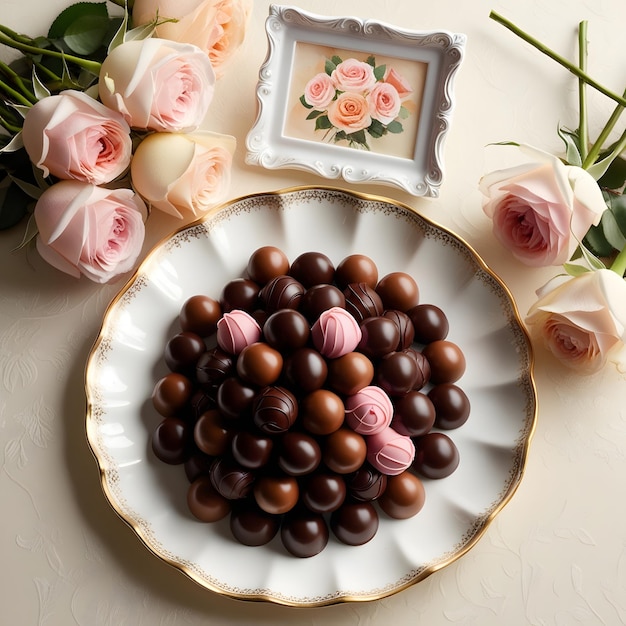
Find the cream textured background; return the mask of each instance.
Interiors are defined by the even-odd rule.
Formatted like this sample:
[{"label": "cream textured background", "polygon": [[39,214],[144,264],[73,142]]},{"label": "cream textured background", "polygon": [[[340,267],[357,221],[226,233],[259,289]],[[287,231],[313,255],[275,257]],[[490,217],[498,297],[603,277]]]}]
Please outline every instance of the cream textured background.
[{"label": "cream textured background", "polygon": [[[313,609],[297,609],[231,600],[205,591],[151,555],[111,509],[101,493],[97,468],[85,442],[83,374],[85,362],[105,309],[119,286],[100,287],[56,273],[36,256],[9,252],[21,241],[21,229],[0,233],[0,562],[0,623],[14,625],[83,626],[239,624],[294,625],[403,624],[549,625],[626,624],[626,376],[610,368],[588,379],[567,372],[538,348],[536,374],[539,398],[539,419],[522,485],[476,546],[458,561],[413,587],[381,601]],[[416,199],[393,188],[360,185],[354,189],[399,199],[466,238],[510,287],[523,314],[534,300],[534,291],[552,274],[552,270],[525,270],[494,243],[481,211],[477,183],[482,174],[508,160],[507,148],[485,147],[491,142],[511,139],[558,152],[557,123],[576,127],[576,79],[487,17],[493,8],[570,58],[576,58],[576,26],[581,19],[589,19],[589,70],[600,81],[621,94],[624,77],[623,30],[626,19],[624,0],[438,0],[432,3],[383,0],[300,0],[297,6],[322,14],[370,17],[417,30],[445,29],[468,34],[466,57],[455,82],[457,106],[445,146],[446,173],[438,200]],[[270,2],[256,0],[247,40],[217,90],[208,126],[236,136],[239,144],[230,196],[303,184],[342,184],[292,170],[267,171],[244,164],[244,139],[256,116],[255,88],[258,69],[266,54],[264,23]],[[33,35],[43,32],[67,1],[5,0],[0,8],[0,23]],[[146,250],[180,224],[171,218],[151,218]],[[590,93],[592,137],[613,107],[607,100]]]}]

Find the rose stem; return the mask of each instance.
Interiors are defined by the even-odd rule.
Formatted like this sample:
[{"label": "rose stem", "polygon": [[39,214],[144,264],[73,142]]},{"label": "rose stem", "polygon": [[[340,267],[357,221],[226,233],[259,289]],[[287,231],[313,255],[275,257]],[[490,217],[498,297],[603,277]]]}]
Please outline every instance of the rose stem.
[{"label": "rose stem", "polygon": [[515,34],[547,56],[551,58],[581,79],[590,86],[622,106],[626,107],[626,98],[619,96],[597,82],[576,66],[563,57],[517,27],[511,22],[492,10],[490,16],[490,18],[504,26]]},{"label": "rose stem", "polygon": [[[585,161],[588,151],[588,137],[587,114],[586,85],[584,81],[579,77],[578,91],[579,95],[579,149],[582,161]],[[579,66],[581,71],[587,72],[587,21],[581,21],[579,25]]]},{"label": "rose stem", "polygon": [[4,73],[7,77],[12,79],[15,84],[19,88],[21,92],[24,96],[31,104],[36,102],[37,100],[34,94],[27,88],[22,79],[19,75],[6,64],[0,61],[0,72]]},{"label": "rose stem", "polygon": [[17,102],[22,105],[30,107],[33,103],[27,99],[20,93],[1,80],[0,81],[0,90],[4,92],[4,94],[13,98]]},{"label": "rose stem", "polygon": [[[588,154],[583,163],[583,168],[587,168],[594,164],[605,142],[612,131],[619,118],[624,110],[624,106],[618,104],[615,108],[612,114],[596,140],[590,149]],[[624,97],[626,97],[626,89],[624,92]]]}]

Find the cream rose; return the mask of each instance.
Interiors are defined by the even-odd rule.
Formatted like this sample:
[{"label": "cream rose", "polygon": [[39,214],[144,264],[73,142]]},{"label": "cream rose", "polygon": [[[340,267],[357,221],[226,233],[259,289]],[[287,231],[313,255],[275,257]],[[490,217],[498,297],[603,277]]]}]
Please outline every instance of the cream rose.
[{"label": "cream rose", "polygon": [[371,116],[381,122],[382,124],[387,125],[393,121],[399,114],[401,106],[401,101],[397,91],[394,86],[388,83],[379,82],[366,97],[371,112]]},{"label": "cream rose", "polygon": [[374,74],[374,68],[368,63],[349,58],[338,64],[331,74],[331,79],[338,90],[346,92],[360,93],[362,94],[373,88],[376,82],[376,78]]},{"label": "cream rose", "polygon": [[306,84],[304,92],[304,98],[306,102],[316,110],[325,110],[330,104],[335,96],[336,92],[335,87],[330,77],[327,73],[322,72],[317,74]]},{"label": "cream rose", "polygon": [[132,148],[129,127],[121,114],[108,108],[81,91],[68,90],[55,95],[43,98],[29,109],[24,120],[22,136],[25,148],[33,164],[42,170],[45,177],[51,175],[63,179],[74,179],[95,184],[103,184],[111,181],[123,173],[130,163]]},{"label": "cream rose", "polygon": [[146,208],[141,198],[130,189],[109,190],[83,182],[66,180],[52,185],[40,197],[35,206],[34,217],[38,230],[36,246],[43,259],[58,269],[75,277],[82,275],[98,283],[105,283],[133,269],[142,248],[145,233],[144,220]]},{"label": "cream rose", "polygon": [[586,272],[574,278],[561,276],[555,278],[538,291],[538,301],[530,308],[526,321],[531,326],[537,328],[549,350],[566,365],[586,374],[597,372],[610,360],[620,360],[626,341],[626,281],[612,270],[602,270]]},{"label": "cream rose", "polygon": [[208,55],[217,76],[222,76],[225,66],[243,42],[252,9],[252,0],[135,0],[132,13],[134,25],[146,24],[154,21],[158,13],[160,19],[173,18],[178,21],[165,21],[158,25],[156,31],[157,37],[196,45]]},{"label": "cream rose", "polygon": [[331,124],[340,130],[342,130],[349,134],[368,128],[372,122],[367,101],[365,97],[357,93],[344,92],[335,100],[329,106],[327,115]]},{"label": "cream rose", "polygon": [[207,56],[196,46],[155,38],[126,42],[113,49],[103,62],[100,74],[99,87],[100,98],[105,105],[120,112],[133,128],[161,131],[188,131],[197,128],[203,121],[213,96],[215,75]]},{"label": "cream rose", "polygon": [[534,160],[526,164],[493,172],[483,177],[479,187],[485,197],[483,205],[484,211],[493,221],[493,234],[520,261],[532,266],[560,265],[569,260],[577,246],[592,225],[597,225],[606,207],[601,191],[592,176],[580,167],[567,166],[554,156],[529,146],[520,146],[522,152]]},{"label": "cream rose", "polygon": [[174,133],[156,133],[148,136],[139,144],[131,164],[131,175],[134,187],[151,206],[180,218],[187,214],[194,216],[200,216],[225,197],[230,183],[232,158],[236,145],[235,137],[204,131],[198,131],[193,133],[180,134]]}]

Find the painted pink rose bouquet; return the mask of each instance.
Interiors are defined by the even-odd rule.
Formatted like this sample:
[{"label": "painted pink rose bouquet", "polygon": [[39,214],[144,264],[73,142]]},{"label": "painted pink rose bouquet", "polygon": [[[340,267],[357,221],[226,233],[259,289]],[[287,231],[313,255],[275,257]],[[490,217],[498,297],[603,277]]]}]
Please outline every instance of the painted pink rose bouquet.
[{"label": "painted pink rose bouquet", "polygon": [[10,64],[0,63],[0,128],[0,228],[7,228],[30,216],[23,245],[34,241],[40,256],[59,270],[77,277],[82,275],[104,284],[135,268],[142,248],[148,212],[154,208],[184,219],[203,215],[228,193],[235,138],[202,130],[214,93],[216,78],[222,75],[229,59],[242,43],[252,0],[190,0],[184,3],[161,0],[114,1],[123,7],[122,15],[110,15],[106,3],[81,2],[65,9],[53,22],[46,37],[30,38],[0,25],[0,43],[19,51],[22,57]]},{"label": "painted pink rose bouquet", "polygon": [[[626,194],[626,161],[622,155],[626,147],[626,130],[609,144],[626,104],[626,89],[621,97],[594,81],[586,72],[586,22],[579,24],[579,64],[575,65],[540,43],[497,14],[492,12],[491,17],[558,62],[579,78],[579,122],[576,130],[558,129],[564,144],[564,156],[557,157],[530,146],[507,142],[503,145],[515,146],[526,160],[523,165],[486,174],[480,181],[484,211],[492,220],[494,236],[522,263],[534,267],[560,266],[563,271],[537,291],[538,298],[529,311],[525,321],[543,340],[548,349],[565,364],[584,374],[599,372],[607,362],[626,364]],[[616,103],[615,109],[596,140],[588,140],[585,87],[595,88]]]},{"label": "painted pink rose bouquet", "polygon": [[376,65],[375,56],[369,56],[364,62],[352,57],[343,61],[338,55],[325,60],[324,71],[317,74],[308,81],[300,98],[301,104],[310,111],[305,119],[315,121],[315,131],[323,131],[334,143],[345,142],[351,147],[369,149],[368,138],[378,139],[389,133],[399,134],[403,132],[402,119],[406,119],[410,113],[403,103],[413,90],[404,77],[393,68],[386,65]]}]

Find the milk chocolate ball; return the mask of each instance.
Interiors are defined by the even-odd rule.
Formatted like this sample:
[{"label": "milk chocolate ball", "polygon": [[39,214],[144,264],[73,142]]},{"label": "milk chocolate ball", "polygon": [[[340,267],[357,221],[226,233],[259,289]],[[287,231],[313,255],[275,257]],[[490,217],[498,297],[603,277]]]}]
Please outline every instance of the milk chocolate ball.
[{"label": "milk chocolate ball", "polygon": [[428,393],[428,397],[433,404],[435,411],[435,424],[438,428],[446,430],[456,429],[464,424],[469,417],[471,408],[469,399],[463,390],[453,383],[444,383],[432,387]]},{"label": "milk chocolate ball", "polygon": [[254,501],[244,503],[237,501],[232,510],[229,522],[231,532],[234,538],[243,545],[250,546],[261,546],[270,542],[278,532],[280,525],[279,517],[267,513],[258,507]]},{"label": "milk chocolate ball", "polygon": [[230,501],[217,492],[212,483],[210,477],[207,475],[198,478],[189,485],[187,493],[187,501],[188,507],[193,516],[201,521],[206,522],[215,522],[227,516],[230,511],[231,507]]},{"label": "milk chocolate ball", "polygon": [[264,285],[275,277],[282,275],[287,274],[289,270],[289,260],[285,253],[277,247],[268,245],[259,248],[250,255],[247,266],[246,271],[249,278],[260,285]]},{"label": "milk chocolate ball", "polygon": [[371,361],[365,355],[358,352],[350,352],[338,358],[329,360],[328,365],[328,376],[327,381],[329,386],[338,393],[346,395],[353,395],[363,388],[369,385],[374,377],[374,367]]},{"label": "milk chocolate ball", "polygon": [[426,344],[433,341],[445,339],[449,331],[449,322],[444,312],[437,306],[430,304],[419,304],[406,312],[413,323],[415,334],[415,340],[419,343]]},{"label": "milk chocolate ball", "polygon": [[283,374],[290,385],[294,387],[297,392],[306,394],[321,388],[324,384],[327,378],[328,372],[328,367],[326,361],[319,352],[311,348],[304,347],[296,350],[285,357],[283,368]]},{"label": "milk chocolate ball", "polygon": [[386,490],[378,501],[380,508],[390,517],[397,519],[407,519],[414,516],[423,508],[425,501],[425,490],[422,481],[412,473],[406,471],[400,474],[388,477]]},{"label": "milk chocolate ball", "polygon": [[221,455],[230,449],[234,432],[229,425],[230,420],[226,418],[217,410],[213,409],[205,412],[199,417],[194,426],[193,431],[193,436],[195,444],[199,450],[208,455],[215,456]]},{"label": "milk chocolate ball", "polygon": [[351,254],[343,259],[336,268],[334,279],[338,287],[343,290],[351,283],[365,283],[374,290],[378,282],[378,269],[374,261],[367,256],[360,254]]},{"label": "milk chocolate ball", "polygon": [[292,263],[288,273],[301,283],[307,289],[313,285],[333,283],[335,268],[329,257],[322,253],[313,251],[301,253]]},{"label": "milk chocolate ball", "polygon": [[278,386],[268,386],[261,390],[254,398],[253,410],[253,414],[252,418],[255,426],[265,433],[271,435],[283,433],[289,429],[295,422],[299,412],[298,403],[295,397],[288,389]]},{"label": "milk chocolate ball", "polygon": [[342,476],[327,472],[319,472],[312,475],[305,481],[301,493],[302,501],[307,508],[316,513],[329,513],[339,508],[345,500],[347,491],[345,482]]},{"label": "milk chocolate ball", "polygon": [[321,552],[327,545],[329,538],[329,530],[324,518],[321,514],[315,513],[303,507],[299,507],[294,511],[289,512],[285,517],[281,525],[280,534],[282,543],[288,552],[297,557],[304,558],[311,557]]},{"label": "milk chocolate ball", "polygon": [[338,430],[344,422],[345,412],[345,407],[342,399],[332,391],[324,389],[318,389],[305,396],[300,403],[300,422],[303,428],[313,435],[328,435]]},{"label": "milk chocolate ball", "polygon": [[165,417],[153,432],[152,439],[152,449],[156,457],[165,463],[174,465],[183,463],[190,457],[191,429],[188,423],[180,419],[173,417]]},{"label": "milk chocolate ball", "polygon": [[422,353],[427,359],[430,365],[431,373],[431,381],[433,384],[446,383],[453,383],[459,380],[465,371],[466,367],[466,362],[464,354],[458,345],[448,340],[436,340],[424,346]]},{"label": "milk chocolate ball", "polygon": [[189,378],[179,373],[170,373],[158,380],[153,390],[152,397],[153,406],[162,416],[169,417],[173,416],[183,411],[190,401],[193,390],[193,385]]},{"label": "milk chocolate ball", "polygon": [[273,383],[277,380],[281,373],[283,365],[283,358],[281,353],[267,344],[262,342],[256,342],[245,347],[238,356],[236,367],[237,373],[241,379],[247,383],[261,387],[269,385]]},{"label": "milk chocolate ball", "polygon": [[260,288],[258,284],[250,279],[242,278],[237,278],[230,281],[224,286],[220,299],[220,305],[223,313],[229,312],[239,309],[243,310],[251,314],[258,308],[258,300]]},{"label": "milk chocolate ball", "polygon": [[256,502],[259,507],[266,512],[274,515],[278,515],[286,513],[292,509],[298,501],[299,493],[299,488],[298,483],[294,477],[283,475],[265,475],[258,478],[255,483],[253,489],[254,497]]},{"label": "milk chocolate ball", "polygon": [[338,474],[348,474],[356,471],[362,466],[366,458],[367,452],[367,448],[365,440],[363,436],[346,427],[342,427],[328,435],[323,442],[322,453],[322,460],[329,469]]},{"label": "milk chocolate ball", "polygon": [[372,504],[368,502],[346,502],[341,507],[331,514],[330,526],[336,537],[343,543],[354,546],[363,545],[372,539],[375,535],[378,529],[379,523],[378,513]]},{"label": "milk chocolate ball", "polygon": [[218,321],[222,314],[220,303],[207,295],[199,294],[187,299],[182,306],[179,315],[179,319],[182,330],[191,332],[203,337],[209,337],[215,333]]},{"label": "milk chocolate ball", "polygon": [[269,316],[262,327],[265,340],[272,347],[282,352],[295,350],[305,346],[310,336],[310,326],[303,314],[293,309],[280,309]]},{"label": "milk chocolate ball", "polygon": [[395,309],[404,312],[417,305],[419,300],[419,291],[418,286],[414,278],[407,273],[401,271],[397,271],[387,274],[381,278],[376,287],[376,291],[381,298],[386,309]]}]

